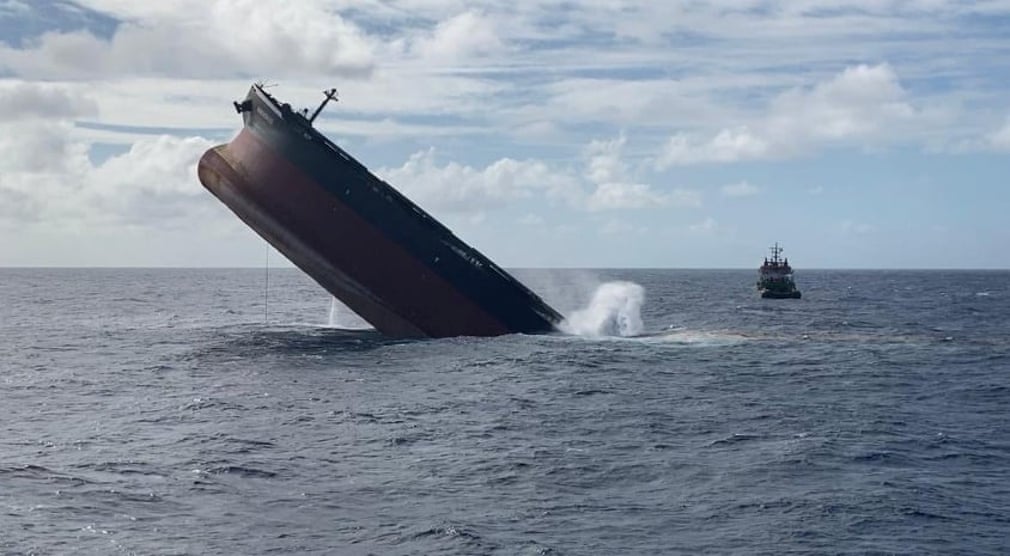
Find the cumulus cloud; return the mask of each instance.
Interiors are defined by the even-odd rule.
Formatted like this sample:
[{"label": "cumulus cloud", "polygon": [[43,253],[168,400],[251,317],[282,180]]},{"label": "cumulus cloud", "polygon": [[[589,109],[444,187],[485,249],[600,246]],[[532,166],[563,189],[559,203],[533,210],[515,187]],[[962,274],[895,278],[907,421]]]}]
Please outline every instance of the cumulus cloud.
[{"label": "cumulus cloud", "polygon": [[657,161],[657,167],[717,162],[728,162],[793,156],[820,145],[847,142],[863,143],[887,141],[896,138],[897,132],[911,128],[922,113],[910,104],[894,70],[887,63],[874,66],[860,65],[848,68],[835,76],[808,89],[798,88],[785,91],[772,100],[764,116],[752,125],[722,130],[709,139],[700,136],[678,133],[670,138]]},{"label": "cumulus cloud", "polygon": [[817,84],[811,91],[796,89],[785,92],[774,101],[767,125],[768,133],[780,144],[808,139],[827,140],[867,136],[892,130],[895,125],[902,126],[916,117],[917,111],[906,101],[906,93],[892,67],[888,63],[874,66],[860,65],[848,68],[827,82]]},{"label": "cumulus cloud", "polygon": [[17,201],[17,208],[3,213],[6,219],[16,221],[56,220],[63,224],[78,223],[132,224],[158,228],[199,214],[206,206],[206,193],[196,179],[195,162],[211,143],[201,138],[180,138],[165,136],[136,143],[128,152],[95,165],[88,159],[86,146],[72,143],[62,147],[64,160],[51,160],[48,165],[23,165],[18,171],[5,173],[0,181],[0,196]]},{"label": "cumulus cloud", "polygon": [[61,173],[74,169],[87,154],[87,145],[71,142],[68,137],[74,131],[70,123],[57,121],[35,121],[26,123],[8,123],[0,126],[0,151],[3,155],[0,159],[0,170],[6,174],[7,182],[12,184],[16,176],[23,174]]},{"label": "cumulus cloud", "polygon": [[687,190],[675,189],[667,194],[656,192],[648,184],[640,183],[632,178],[630,169],[623,159],[623,152],[627,139],[623,134],[616,139],[607,141],[593,140],[584,151],[586,162],[586,177],[595,187],[584,204],[591,211],[650,208],[672,204],[683,205],[700,205],[700,195]]},{"label": "cumulus cloud", "polygon": [[437,163],[435,149],[415,153],[400,167],[378,169],[377,173],[419,204],[436,212],[482,214],[520,200],[541,197],[550,202],[561,203],[571,208],[595,212],[613,210],[639,209],[666,206],[701,206],[701,195],[693,190],[677,189],[660,192],[645,183],[632,179],[630,169],[622,157],[626,138],[622,136],[608,141],[594,140],[584,148],[582,178],[569,167],[553,165],[537,160],[518,160],[504,158],[480,168],[455,162]]},{"label": "cumulus cloud", "polygon": [[586,177],[592,182],[599,184],[629,180],[629,170],[622,158],[623,150],[627,140],[623,134],[619,137],[610,141],[594,140],[583,150],[587,161]]},{"label": "cumulus cloud", "polygon": [[599,184],[596,189],[587,200],[587,208],[592,211],[620,209],[633,209],[662,206],[668,203],[668,199],[664,196],[653,192],[647,184],[631,183],[619,183],[609,182]]},{"label": "cumulus cloud", "polygon": [[55,84],[18,81],[0,82],[0,122],[31,119],[66,119],[96,115],[98,106],[93,100],[73,90]]},{"label": "cumulus cloud", "polygon": [[[196,178],[195,169],[196,160],[212,143],[203,138],[150,137],[139,140],[125,152],[97,162],[91,159],[91,144],[77,137],[70,115],[90,113],[91,105],[66,93],[43,85],[24,87],[0,87],[0,97],[31,98],[33,92],[39,94],[27,106],[37,108],[34,118],[9,118],[0,122],[0,199],[3,206],[0,217],[5,223],[53,221],[63,225],[97,223],[129,223],[158,227],[173,219],[189,216],[202,209],[205,193]],[[49,104],[63,105],[63,110],[46,110]]]},{"label": "cumulus cloud", "polygon": [[658,161],[659,168],[664,169],[668,166],[715,162],[734,162],[740,160],[756,159],[768,156],[772,150],[772,145],[766,140],[753,134],[747,127],[731,130],[721,130],[709,141],[700,140],[684,134],[677,134],[670,138]]},{"label": "cumulus cloud", "polygon": [[501,50],[503,43],[491,19],[484,15],[473,11],[467,11],[449,18],[439,23],[430,35],[418,40],[416,47],[417,53],[427,60],[450,62],[470,57],[486,55]]},{"label": "cumulus cloud", "polygon": [[213,143],[201,137],[158,136],[134,143],[128,151],[90,169],[85,182],[89,200],[106,217],[119,221],[137,224],[171,223],[194,216],[206,206],[207,193],[200,184],[196,172],[196,161]]},{"label": "cumulus cloud", "polygon": [[454,162],[439,165],[433,148],[413,154],[400,168],[380,168],[376,173],[423,207],[438,211],[461,213],[471,212],[475,213],[492,208],[499,208],[517,199],[528,198],[538,193],[552,199],[570,199],[578,195],[578,182],[568,173],[550,168],[542,161],[521,161],[503,158],[481,169]]},{"label": "cumulus cloud", "polygon": [[[87,146],[70,141],[69,137],[73,130],[72,118],[93,113],[95,106],[89,99],[57,85],[16,81],[0,82],[0,175],[0,187],[13,196],[12,191],[31,197],[40,175],[59,174],[73,171],[86,160]],[[37,202],[22,201],[19,206],[37,206]]]},{"label": "cumulus cloud", "polygon": [[0,67],[23,77],[53,79],[92,79],[102,76],[147,75],[171,75],[179,77],[215,77],[245,75],[289,76],[302,74],[356,76],[366,75],[372,70],[374,45],[364,33],[333,10],[322,0],[305,0],[297,2],[277,2],[257,0],[179,0],[168,7],[148,2],[136,3],[132,9],[120,3],[95,2],[97,9],[117,10],[133,16],[121,23],[109,40],[85,31],[51,31],[29,40],[24,48],[0,45]]}]

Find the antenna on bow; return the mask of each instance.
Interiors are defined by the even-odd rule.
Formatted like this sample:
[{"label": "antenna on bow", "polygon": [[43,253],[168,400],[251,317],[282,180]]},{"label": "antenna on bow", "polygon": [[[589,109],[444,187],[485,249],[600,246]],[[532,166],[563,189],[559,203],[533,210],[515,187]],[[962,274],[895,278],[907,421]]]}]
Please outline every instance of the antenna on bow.
[{"label": "antenna on bow", "polygon": [[337,89],[333,88],[329,90],[324,92],[325,97],[326,97],[308,120],[310,124],[313,123],[316,118],[321,112],[330,100],[337,102]]}]

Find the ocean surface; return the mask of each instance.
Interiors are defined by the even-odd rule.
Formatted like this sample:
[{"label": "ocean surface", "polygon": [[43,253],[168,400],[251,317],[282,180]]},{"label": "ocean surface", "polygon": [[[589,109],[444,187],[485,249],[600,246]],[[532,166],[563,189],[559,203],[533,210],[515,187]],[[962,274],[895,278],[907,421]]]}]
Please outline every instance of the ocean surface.
[{"label": "ocean surface", "polygon": [[572,318],[568,334],[396,341],[362,329],[322,290],[297,270],[0,269],[0,554],[551,554],[1004,554],[1010,551],[1010,271],[796,271],[802,300],[760,300],[754,289],[756,270],[528,270],[515,274]]}]

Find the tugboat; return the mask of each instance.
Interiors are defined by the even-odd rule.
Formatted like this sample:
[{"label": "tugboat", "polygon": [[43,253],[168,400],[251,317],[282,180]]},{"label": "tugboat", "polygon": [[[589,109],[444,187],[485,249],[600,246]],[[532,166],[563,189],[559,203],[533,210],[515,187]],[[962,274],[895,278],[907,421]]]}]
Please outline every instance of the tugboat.
[{"label": "tugboat", "polygon": [[774,246],[770,248],[772,255],[770,259],[766,257],[759,271],[759,277],[756,285],[762,298],[781,299],[791,298],[796,299],[801,298],[801,292],[796,288],[793,278],[793,274],[787,258],[780,259],[781,249],[776,241]]}]

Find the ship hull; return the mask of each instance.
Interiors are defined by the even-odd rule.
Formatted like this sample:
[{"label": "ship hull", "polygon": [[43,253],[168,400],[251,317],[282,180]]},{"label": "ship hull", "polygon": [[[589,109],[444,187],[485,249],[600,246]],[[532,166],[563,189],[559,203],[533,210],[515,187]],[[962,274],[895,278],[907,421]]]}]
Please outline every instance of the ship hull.
[{"label": "ship hull", "polygon": [[562,317],[531,291],[451,233],[447,229],[313,129],[308,121],[254,86],[244,104],[245,127],[230,143],[209,149],[199,161],[198,172],[201,183],[244,222],[314,280],[385,335],[400,337],[490,336],[513,333],[539,333],[553,331]]},{"label": "ship hull", "polygon": [[801,292],[797,290],[784,292],[781,292],[769,290],[760,290],[760,298],[773,299],[801,299]]}]

